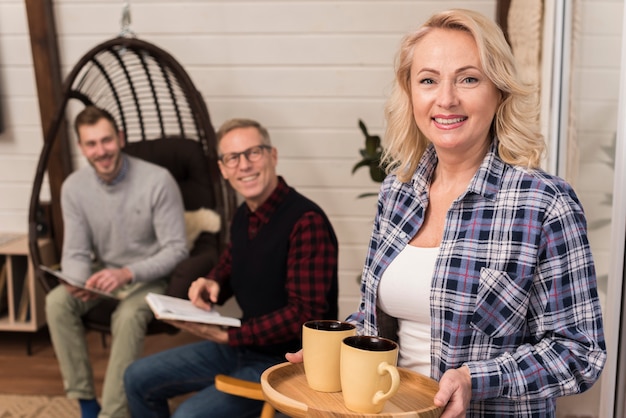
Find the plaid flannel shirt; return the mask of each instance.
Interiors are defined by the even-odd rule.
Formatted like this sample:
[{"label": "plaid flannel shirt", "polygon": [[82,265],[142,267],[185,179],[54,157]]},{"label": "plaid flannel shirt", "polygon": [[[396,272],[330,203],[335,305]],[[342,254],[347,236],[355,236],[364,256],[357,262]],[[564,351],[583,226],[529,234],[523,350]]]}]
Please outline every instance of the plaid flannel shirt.
[{"label": "plaid flannel shirt", "polygon": [[[584,392],[598,379],[606,359],[601,310],[597,294],[595,269],[586,234],[586,222],[581,205],[571,187],[563,180],[539,170],[528,170],[506,164],[499,158],[496,139],[465,192],[452,205],[448,212],[430,291],[431,335],[431,376],[438,381],[447,369],[468,365],[472,380],[472,399],[467,417],[549,417],[555,415],[555,397]],[[362,277],[360,309],[348,319],[358,323],[360,333],[394,337],[394,320],[376,307],[377,289],[384,270],[422,226],[428,202],[429,183],[438,161],[432,144],[425,153],[410,182],[402,183],[393,175],[387,177],[380,189],[378,207]]]}]

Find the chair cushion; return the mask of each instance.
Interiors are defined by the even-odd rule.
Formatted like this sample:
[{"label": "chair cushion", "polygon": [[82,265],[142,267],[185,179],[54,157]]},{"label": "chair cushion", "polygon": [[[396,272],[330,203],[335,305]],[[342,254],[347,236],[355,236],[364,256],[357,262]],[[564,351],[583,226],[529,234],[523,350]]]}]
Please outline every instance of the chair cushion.
[{"label": "chair cushion", "polygon": [[220,215],[216,212],[210,209],[205,208],[201,208],[194,211],[185,211],[184,215],[187,241],[187,248],[191,250],[199,235],[204,232],[216,233],[220,231],[221,223]]},{"label": "chair cushion", "polygon": [[151,140],[132,142],[126,144],[124,151],[128,154],[159,165],[168,169],[179,185],[186,210],[190,211],[202,208],[215,208],[214,194],[209,172],[208,161],[200,143],[194,140],[177,137],[169,137]]},{"label": "chair cushion", "polygon": [[189,257],[178,264],[175,268],[171,275],[166,294],[177,297],[187,299],[188,290],[192,282],[198,278],[206,276],[217,263],[218,255],[216,250],[217,246],[217,235],[205,232],[198,237]]}]

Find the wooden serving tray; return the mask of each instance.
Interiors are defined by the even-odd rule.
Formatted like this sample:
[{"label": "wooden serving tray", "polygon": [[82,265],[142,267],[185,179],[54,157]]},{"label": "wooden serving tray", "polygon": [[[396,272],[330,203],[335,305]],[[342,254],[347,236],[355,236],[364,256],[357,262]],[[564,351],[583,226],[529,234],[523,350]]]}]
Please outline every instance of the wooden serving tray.
[{"label": "wooden serving tray", "polygon": [[398,392],[386,402],[384,409],[378,414],[364,414],[351,411],[345,407],[341,392],[329,393],[319,392],[309,388],[304,372],[304,365],[285,362],[269,368],[261,375],[261,385],[264,394],[269,403],[282,413],[295,418],[313,418],[317,417],[348,418],[374,417],[381,418],[411,417],[416,418],[439,418],[444,408],[434,406],[433,401],[434,396],[438,390],[438,383],[430,378],[406,369],[398,368],[401,381]]}]

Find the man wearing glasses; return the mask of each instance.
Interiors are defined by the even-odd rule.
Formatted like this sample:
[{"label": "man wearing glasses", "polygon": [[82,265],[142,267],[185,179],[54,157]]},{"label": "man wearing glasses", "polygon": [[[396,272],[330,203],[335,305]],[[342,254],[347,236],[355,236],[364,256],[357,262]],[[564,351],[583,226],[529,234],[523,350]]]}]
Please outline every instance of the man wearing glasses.
[{"label": "man wearing glasses", "polygon": [[197,306],[208,310],[234,296],[242,311],[242,327],[225,329],[217,326],[183,322],[172,323],[206,340],[198,343],[175,348],[137,361],[128,368],[125,375],[125,385],[132,417],[169,416],[168,398],[193,392],[174,412],[174,417],[236,417],[259,416],[263,402],[231,396],[218,391],[214,386],[214,375],[222,374],[257,382],[265,369],[284,360],[284,353],[300,349],[301,324],[310,319],[336,319],[338,313],[337,300],[337,269],[338,245],[332,226],[321,208],[286,184],[285,180],[276,174],[277,150],[272,146],[267,130],[256,121],[245,119],[233,119],[224,123],[217,133],[221,173],[244,200],[236,212],[230,227],[231,241],[215,268],[205,277],[197,279],[189,288],[189,298]]}]

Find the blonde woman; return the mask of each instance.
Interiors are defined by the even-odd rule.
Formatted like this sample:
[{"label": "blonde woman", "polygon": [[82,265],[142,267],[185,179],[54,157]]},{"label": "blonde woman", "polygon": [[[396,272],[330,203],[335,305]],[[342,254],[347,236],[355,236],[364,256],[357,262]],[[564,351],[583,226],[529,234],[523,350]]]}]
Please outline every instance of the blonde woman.
[{"label": "blonde woman", "polygon": [[445,407],[444,417],[464,416],[483,417],[555,416],[555,397],[586,391],[598,379],[606,358],[600,305],[597,294],[595,269],[587,238],[584,212],[572,188],[565,181],[538,168],[545,146],[538,129],[538,104],[533,102],[533,90],[522,84],[516,72],[514,58],[497,24],[481,15],[467,10],[453,10],[433,15],[420,29],[404,38],[398,57],[395,88],[386,110],[385,159],[392,168],[380,191],[378,209],[363,273],[361,310],[353,316],[365,334],[379,334],[400,341],[399,365],[427,374],[441,383],[434,403]]},{"label": "blonde woman", "polygon": [[[537,127],[538,104],[532,102],[533,90],[522,84],[516,73],[514,59],[502,33],[494,22],[473,11],[451,10],[433,15],[419,30],[404,37],[398,56],[395,87],[386,109],[387,126],[384,159],[392,167],[380,190],[377,211],[362,277],[360,308],[348,319],[358,324],[360,333],[391,338],[400,343],[399,365],[433,377],[441,384],[434,403],[445,408],[442,417],[555,417],[555,397],[586,391],[598,378],[606,360],[604,335],[593,260],[587,240],[585,214],[573,190],[565,181],[538,168],[545,146]],[[301,356],[288,354],[289,361],[298,361]]]}]

